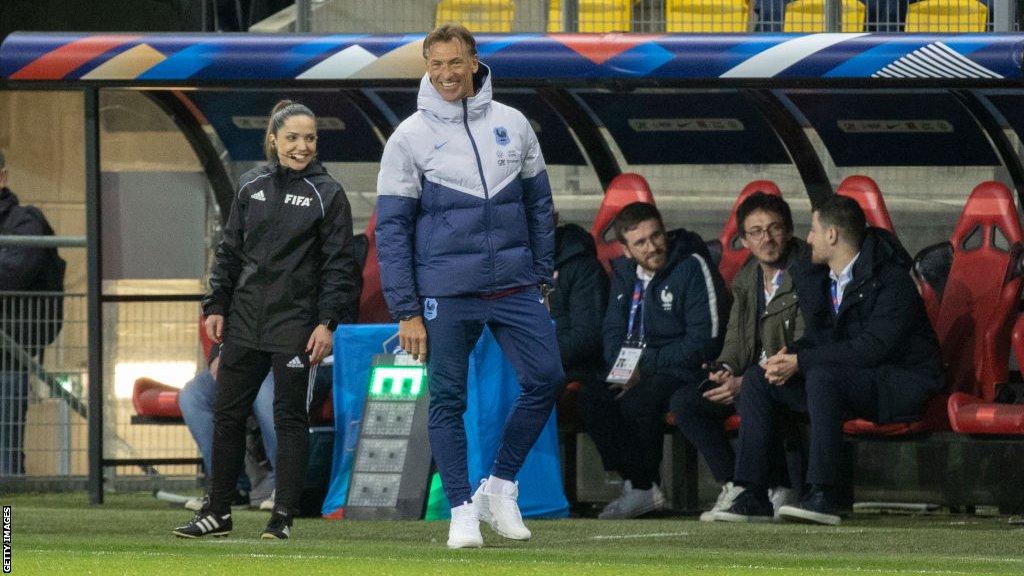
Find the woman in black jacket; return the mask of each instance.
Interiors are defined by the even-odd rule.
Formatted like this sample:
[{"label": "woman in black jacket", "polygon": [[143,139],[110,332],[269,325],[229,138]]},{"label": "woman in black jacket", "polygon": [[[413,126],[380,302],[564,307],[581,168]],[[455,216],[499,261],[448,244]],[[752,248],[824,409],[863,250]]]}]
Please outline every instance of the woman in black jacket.
[{"label": "woman in black jacket", "polygon": [[268,163],[243,174],[210,277],[210,292],[202,299],[208,335],[222,346],[215,411],[212,480],[207,502],[189,523],[174,530],[179,537],[224,536],[231,532],[230,497],[244,461],[244,423],[265,374],[272,368],[275,381],[274,416],[279,448],[276,469],[276,505],[262,538],[288,539],[301,494],[306,464],[309,390],[318,362],[332,352],[333,330],[338,323],[354,321],[348,316],[359,296],[361,276],[350,249],[352,226],[350,205],[342,189],[317,160],[317,131],[315,115],[306,106],[286,100],[278,103],[272,110],[265,139]]}]

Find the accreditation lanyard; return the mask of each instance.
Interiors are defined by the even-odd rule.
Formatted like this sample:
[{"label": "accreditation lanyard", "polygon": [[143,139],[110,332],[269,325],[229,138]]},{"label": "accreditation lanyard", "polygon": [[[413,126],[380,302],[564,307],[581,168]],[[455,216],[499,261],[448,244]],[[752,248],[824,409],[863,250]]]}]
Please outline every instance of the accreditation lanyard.
[{"label": "accreditation lanyard", "polygon": [[[644,287],[642,281],[638,279],[635,284],[631,302],[630,310],[627,329],[626,342],[642,346],[645,337],[644,300]],[[639,332],[634,338],[634,326],[639,311]]]},{"label": "accreditation lanyard", "polygon": [[[638,365],[644,348],[645,324],[643,308],[643,301],[644,289],[642,281],[638,279],[636,282],[631,302],[626,339],[605,381],[615,384],[625,384],[633,380]],[[634,326],[639,312],[639,332],[634,337]]]}]

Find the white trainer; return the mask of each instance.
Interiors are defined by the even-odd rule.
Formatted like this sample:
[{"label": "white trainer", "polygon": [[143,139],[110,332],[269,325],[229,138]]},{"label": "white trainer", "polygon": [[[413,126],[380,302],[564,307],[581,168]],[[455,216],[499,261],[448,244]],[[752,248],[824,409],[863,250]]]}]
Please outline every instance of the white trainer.
[{"label": "white trainer", "polygon": [[716,519],[716,514],[720,512],[724,512],[730,509],[734,503],[737,496],[744,491],[744,487],[735,485],[731,481],[724,484],[717,498],[716,502],[711,509],[702,513],[699,518],[701,522],[714,522]]},{"label": "white trainer", "polygon": [[529,540],[532,535],[529,529],[525,526],[517,503],[518,491],[518,482],[513,482],[492,477],[482,481],[473,497],[473,501],[477,508],[480,520],[485,522],[498,534],[506,538],[517,540]]},{"label": "white trainer", "polygon": [[269,497],[260,503],[259,510],[264,511],[272,511],[275,505],[276,495],[276,489],[272,491]]},{"label": "white trainer", "polygon": [[479,526],[479,522],[475,505],[471,502],[451,509],[451,517],[447,547],[451,549],[472,548],[479,548],[483,546],[483,541]]},{"label": "white trainer", "polygon": [[665,505],[665,497],[656,482],[650,489],[642,490],[633,488],[631,482],[627,480],[623,484],[623,492],[620,497],[606,505],[597,518],[602,519],[627,519],[636,518],[645,514],[663,509]]},{"label": "white trainer", "polygon": [[779,487],[770,488],[768,492],[769,498],[772,504],[774,513],[774,520],[779,521],[783,520],[778,512],[782,506],[795,505],[798,501],[798,497],[796,491],[786,487],[778,486]]}]

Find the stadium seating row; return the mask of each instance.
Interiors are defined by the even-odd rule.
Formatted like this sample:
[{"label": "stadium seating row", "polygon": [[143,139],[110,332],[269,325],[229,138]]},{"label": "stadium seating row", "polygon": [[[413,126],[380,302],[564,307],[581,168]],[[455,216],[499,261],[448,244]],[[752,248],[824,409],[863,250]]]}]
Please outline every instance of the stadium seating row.
[{"label": "stadium seating row", "polygon": [[[757,19],[754,11],[763,3],[744,0],[664,0],[665,31],[672,33],[723,33],[752,31]],[[988,6],[977,0],[917,0],[909,3],[906,9],[904,32],[983,32],[987,30]],[[512,32],[516,6],[514,0],[440,0],[436,10],[436,23],[460,22],[475,32]],[[578,0],[577,14],[578,32],[632,32],[632,5],[638,0]],[[780,8],[775,13],[783,15],[783,32],[808,33],[825,31],[825,0],[778,0]],[[841,0],[842,32],[857,32],[865,29],[867,9],[862,0]],[[550,0],[547,24],[547,32],[564,32],[562,0]]]}]

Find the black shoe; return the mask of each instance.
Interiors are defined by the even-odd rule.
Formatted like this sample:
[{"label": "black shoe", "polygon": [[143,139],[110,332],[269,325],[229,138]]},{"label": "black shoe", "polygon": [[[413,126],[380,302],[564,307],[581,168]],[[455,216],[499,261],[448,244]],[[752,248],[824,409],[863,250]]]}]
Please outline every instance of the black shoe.
[{"label": "black shoe", "polygon": [[714,512],[713,521],[730,522],[756,523],[773,521],[773,507],[765,489],[746,488],[736,497],[732,506],[724,511]]},{"label": "black shoe", "polygon": [[789,505],[780,507],[779,516],[785,520],[789,521],[830,525],[837,525],[841,522],[835,498],[830,494],[831,490],[825,486],[814,485],[798,505]]},{"label": "black shoe", "polygon": [[289,539],[293,520],[291,515],[275,510],[261,536],[262,539],[271,539],[284,540]]},{"label": "black shoe", "polygon": [[173,530],[173,534],[182,538],[198,538],[204,536],[208,536],[221,537],[229,535],[232,530],[233,525],[230,513],[226,514],[217,514],[205,507],[197,512],[190,522]]}]

